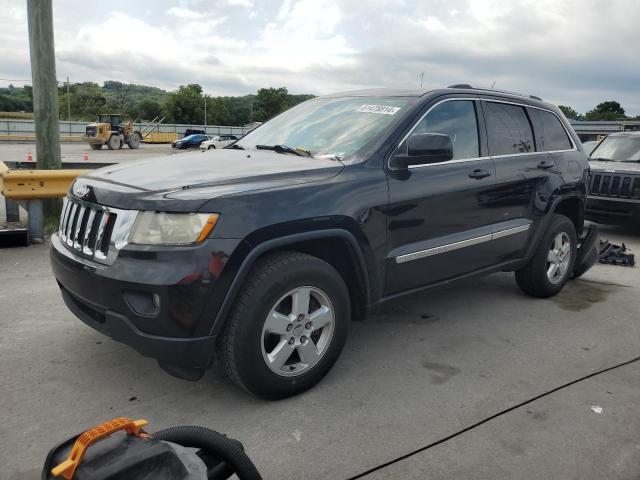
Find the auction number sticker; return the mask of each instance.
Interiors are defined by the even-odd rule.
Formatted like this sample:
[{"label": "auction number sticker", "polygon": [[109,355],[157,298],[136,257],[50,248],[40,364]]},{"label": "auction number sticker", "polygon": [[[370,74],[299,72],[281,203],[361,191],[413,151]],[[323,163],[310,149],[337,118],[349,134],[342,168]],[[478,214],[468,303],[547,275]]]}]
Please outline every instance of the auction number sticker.
[{"label": "auction number sticker", "polygon": [[367,113],[374,113],[388,115],[393,115],[400,110],[400,107],[380,105],[362,105],[357,111]]}]

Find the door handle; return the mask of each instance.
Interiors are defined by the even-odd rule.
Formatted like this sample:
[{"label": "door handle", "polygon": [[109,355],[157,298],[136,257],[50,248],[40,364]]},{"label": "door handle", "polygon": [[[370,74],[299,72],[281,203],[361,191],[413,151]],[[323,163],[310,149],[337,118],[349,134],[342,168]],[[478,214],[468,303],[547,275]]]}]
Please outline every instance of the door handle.
[{"label": "door handle", "polygon": [[490,176],[491,176],[491,172],[484,170],[479,169],[475,169],[469,174],[469,178],[480,179]]},{"label": "door handle", "polygon": [[545,170],[554,167],[554,164],[550,162],[545,161],[541,161],[537,166],[538,170],[539,169]]}]

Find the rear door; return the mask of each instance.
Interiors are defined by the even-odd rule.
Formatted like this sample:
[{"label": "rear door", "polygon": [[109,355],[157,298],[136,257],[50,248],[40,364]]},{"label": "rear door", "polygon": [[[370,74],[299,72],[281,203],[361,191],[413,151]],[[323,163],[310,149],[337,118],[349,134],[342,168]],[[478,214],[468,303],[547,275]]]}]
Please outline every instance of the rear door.
[{"label": "rear door", "polygon": [[436,283],[493,265],[497,261],[491,246],[491,224],[497,221],[493,208],[487,205],[486,199],[494,197],[495,175],[493,160],[486,155],[486,142],[479,103],[476,99],[460,98],[447,98],[432,105],[424,116],[407,133],[398,150],[406,149],[406,140],[411,133],[441,133],[451,136],[454,157],[451,161],[412,166],[407,170],[388,172],[389,197],[387,245],[387,295]]},{"label": "rear door", "polygon": [[496,250],[499,254],[501,262],[521,258],[525,255],[528,240],[544,215],[552,194],[561,178],[552,156],[543,151],[538,143],[534,134],[533,123],[529,113],[533,109],[521,104],[495,99],[483,99],[482,104],[487,134],[489,153],[495,162],[496,172],[497,194],[491,203],[499,212],[500,222],[494,225],[493,239]]}]

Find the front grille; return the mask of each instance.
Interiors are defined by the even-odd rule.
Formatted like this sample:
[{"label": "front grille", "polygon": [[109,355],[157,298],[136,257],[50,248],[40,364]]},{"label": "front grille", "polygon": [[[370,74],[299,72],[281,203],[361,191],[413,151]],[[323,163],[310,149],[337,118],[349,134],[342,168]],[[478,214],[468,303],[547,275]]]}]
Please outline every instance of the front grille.
[{"label": "front grille", "polygon": [[95,126],[86,126],[86,136],[96,136],[97,132],[97,127]]},{"label": "front grille", "polygon": [[68,196],[64,201],[60,222],[59,232],[60,240],[73,250],[87,257],[102,261],[107,260],[111,238],[117,218],[117,214],[94,204],[81,203]]},{"label": "front grille", "polygon": [[589,178],[589,194],[597,196],[605,196],[625,198],[636,198],[640,199],[640,176],[611,173],[591,172]]}]

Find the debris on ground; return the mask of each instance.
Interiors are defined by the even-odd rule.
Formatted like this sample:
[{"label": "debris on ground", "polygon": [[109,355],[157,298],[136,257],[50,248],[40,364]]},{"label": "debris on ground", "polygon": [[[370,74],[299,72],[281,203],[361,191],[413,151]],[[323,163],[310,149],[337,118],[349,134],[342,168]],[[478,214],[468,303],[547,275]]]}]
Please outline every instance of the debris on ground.
[{"label": "debris on ground", "polygon": [[589,408],[594,412],[598,414],[600,414],[603,412],[603,408],[600,406],[594,405]]},{"label": "debris on ground", "polygon": [[607,240],[601,240],[599,250],[599,262],[606,264],[626,266],[635,266],[635,261],[634,254],[629,252],[624,243],[617,245],[611,243]]}]

